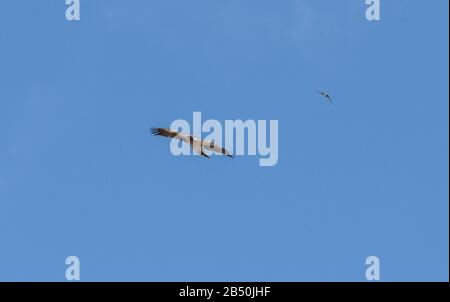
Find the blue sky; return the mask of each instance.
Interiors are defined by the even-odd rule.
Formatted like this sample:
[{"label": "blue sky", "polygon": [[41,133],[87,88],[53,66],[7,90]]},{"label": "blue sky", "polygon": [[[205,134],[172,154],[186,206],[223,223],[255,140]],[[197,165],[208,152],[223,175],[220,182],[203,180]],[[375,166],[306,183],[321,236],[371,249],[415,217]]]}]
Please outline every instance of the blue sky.
[{"label": "blue sky", "polygon": [[[80,258],[82,281],[365,281],[365,258],[372,255],[380,257],[382,281],[449,281],[449,255],[448,26],[448,0],[382,1],[381,22],[366,21],[364,0],[209,1],[81,0],[81,21],[66,22],[64,0],[18,1],[6,0],[0,4],[0,281],[65,281],[65,258],[74,254]],[[174,119],[191,119],[193,111],[201,111],[204,119],[279,120],[279,161],[275,167],[260,167],[256,156],[243,156],[232,160],[225,158],[174,157],[169,151],[169,141],[149,135],[148,127],[167,127]],[[314,92],[319,89],[329,90],[337,106],[331,106]]]}]

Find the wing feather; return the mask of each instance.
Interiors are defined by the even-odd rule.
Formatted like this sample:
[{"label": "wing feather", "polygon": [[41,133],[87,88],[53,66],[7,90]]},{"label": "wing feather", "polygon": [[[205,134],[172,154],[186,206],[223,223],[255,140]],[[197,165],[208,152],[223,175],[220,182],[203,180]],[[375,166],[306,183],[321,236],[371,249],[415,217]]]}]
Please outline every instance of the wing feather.
[{"label": "wing feather", "polygon": [[151,128],[150,130],[153,135],[174,138],[185,141],[185,142],[190,143],[189,135],[176,131],[171,130],[167,128]]}]

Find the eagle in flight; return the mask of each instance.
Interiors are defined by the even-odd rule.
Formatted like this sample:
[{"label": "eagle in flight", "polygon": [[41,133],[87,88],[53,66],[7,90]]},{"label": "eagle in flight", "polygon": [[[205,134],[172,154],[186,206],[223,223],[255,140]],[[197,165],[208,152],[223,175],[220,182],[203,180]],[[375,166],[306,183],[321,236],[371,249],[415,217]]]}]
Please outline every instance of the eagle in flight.
[{"label": "eagle in flight", "polygon": [[324,91],[317,91],[317,93],[326,98],[329,102],[334,104],[328,92]]},{"label": "eagle in flight", "polygon": [[195,137],[191,135],[176,131],[166,128],[151,128],[150,130],[153,135],[166,137],[175,138],[191,145],[194,151],[204,157],[211,158],[204,152],[204,148],[227,156],[233,159],[233,155],[223,147],[215,145],[213,140],[202,140]]}]

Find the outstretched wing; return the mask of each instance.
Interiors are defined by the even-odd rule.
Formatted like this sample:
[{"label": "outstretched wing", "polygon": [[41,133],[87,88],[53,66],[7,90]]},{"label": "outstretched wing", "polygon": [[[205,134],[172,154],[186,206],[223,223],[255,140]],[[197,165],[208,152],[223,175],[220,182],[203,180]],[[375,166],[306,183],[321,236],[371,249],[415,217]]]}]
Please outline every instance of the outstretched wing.
[{"label": "outstretched wing", "polygon": [[190,136],[186,134],[176,131],[171,130],[167,128],[151,128],[150,130],[153,135],[159,136],[163,136],[167,137],[174,138],[184,141],[187,143],[190,143]]},{"label": "outstretched wing", "polygon": [[194,151],[203,156],[209,158],[209,156],[204,152],[203,147],[208,149],[225,155],[231,157],[233,157],[227,150],[219,146],[215,146],[211,141],[202,141],[199,139],[194,137],[187,134],[176,131],[171,130],[167,128],[151,128],[150,130],[153,135],[174,138],[181,140],[191,145]]},{"label": "outstretched wing", "polygon": [[205,148],[227,156],[233,158],[232,154],[229,151],[222,147],[211,143],[213,142],[208,140],[203,140],[202,142],[202,146]]}]

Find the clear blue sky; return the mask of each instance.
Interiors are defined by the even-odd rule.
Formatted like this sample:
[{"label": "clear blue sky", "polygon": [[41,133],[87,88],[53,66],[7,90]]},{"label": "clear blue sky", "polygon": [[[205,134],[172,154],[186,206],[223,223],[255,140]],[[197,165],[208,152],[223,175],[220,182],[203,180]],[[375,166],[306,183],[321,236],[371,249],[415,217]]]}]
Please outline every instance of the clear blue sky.
[{"label": "clear blue sky", "polygon": [[[3,0],[0,8],[0,280],[65,281],[65,257],[76,254],[81,260],[81,281],[365,281],[365,257],[375,255],[381,259],[381,279],[385,281],[444,281],[449,279],[449,177],[448,0],[382,1],[381,22],[367,22],[364,0],[209,1],[81,0],[81,22],[66,22],[64,0],[19,1]],[[279,119],[279,162],[275,167],[259,167],[257,156],[243,156],[233,160],[226,158],[172,157],[167,140],[149,135],[148,127],[167,127],[175,119],[192,119],[192,111],[201,111],[205,119]],[[314,92],[318,89],[330,90],[337,106],[331,106]]]}]

